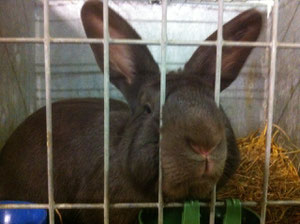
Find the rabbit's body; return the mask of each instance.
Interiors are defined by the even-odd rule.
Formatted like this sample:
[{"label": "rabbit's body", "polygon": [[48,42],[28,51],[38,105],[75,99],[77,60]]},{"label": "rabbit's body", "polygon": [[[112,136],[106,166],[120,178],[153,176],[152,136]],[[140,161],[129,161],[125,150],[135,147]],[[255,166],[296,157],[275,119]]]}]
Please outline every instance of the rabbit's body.
[{"label": "rabbit's body", "polygon": [[[88,98],[86,99],[74,99],[60,101],[52,104],[53,118],[53,163],[55,198],[55,203],[103,203],[103,159],[104,153],[103,149],[104,137],[103,117],[104,105],[103,99]],[[134,202],[152,202],[157,201],[158,160],[158,121],[153,123],[152,116],[142,110],[132,119],[128,105],[120,101],[110,100],[110,173],[109,177],[110,187],[111,203]],[[11,200],[32,201],[38,203],[48,203],[47,182],[47,157],[46,128],[46,112],[44,106],[25,120],[15,131],[6,144],[0,157],[0,180],[6,180],[0,183],[0,200]],[[170,183],[178,182],[179,188],[169,190],[170,196],[166,195],[165,200],[173,201],[177,200],[205,198],[211,190],[214,182],[207,177],[201,183],[201,173],[197,174],[185,173],[191,169],[178,161],[178,167],[168,167],[168,163],[173,161],[165,161],[163,165],[165,170],[169,169],[176,178]],[[194,95],[206,96],[208,99],[202,99],[203,103],[208,104],[207,100],[213,104],[213,91],[205,86],[198,77],[182,79],[182,75],[173,75],[167,78],[171,86],[167,90],[167,94],[177,92],[184,95],[186,86],[197,85]],[[78,210],[73,211],[63,210],[64,223],[95,223],[97,219],[102,223],[101,210],[88,211]],[[136,222],[137,209],[126,210],[112,210],[111,223],[132,223]],[[238,165],[238,151],[234,142],[229,148],[229,156],[234,159],[233,167]],[[155,80],[146,85],[150,92],[159,87],[159,80]],[[197,166],[197,161],[182,155],[178,160],[190,160],[189,165],[193,163]],[[229,126],[227,137],[228,141],[235,138],[228,122]],[[145,122],[147,115],[149,122],[142,125],[137,121],[141,119]],[[129,141],[131,135],[135,135],[136,141]],[[171,87],[179,83],[183,89]],[[159,109],[158,104],[154,113],[158,113]],[[191,111],[196,118],[197,112]],[[192,99],[188,99],[188,103],[193,103]],[[167,154],[162,158],[171,158]],[[134,150],[137,146],[140,147],[138,151]],[[223,123],[227,122],[225,115]],[[229,173],[233,168],[228,168]],[[189,109],[183,112],[188,113]],[[209,119],[210,115],[204,118]]]},{"label": "rabbit's body", "polygon": [[[167,74],[166,99],[162,114],[163,126],[159,129],[160,99],[160,70],[145,45],[111,45],[110,50],[110,81],[123,92],[128,104],[115,100],[110,100],[110,153],[109,194],[111,203],[138,202],[157,202],[159,150],[159,134],[161,132],[162,187],[165,202],[208,198],[215,184],[221,188],[239,165],[239,153],[230,123],[222,109],[217,107],[214,101],[215,47],[200,46],[182,70]],[[104,130],[103,125],[103,100],[92,98],[67,100],[54,103],[52,108],[53,120],[53,137],[54,197],[56,203],[103,203],[103,143]],[[21,124],[9,139],[3,149],[0,158],[0,181],[0,200],[23,200],[41,203],[47,203],[46,113],[44,107],[33,114]],[[224,25],[223,31],[224,39],[243,41],[254,41],[258,36],[261,25],[261,16],[256,10],[249,10]],[[226,88],[237,76],[252,48],[224,47],[222,62],[222,89]],[[83,24],[88,37],[95,38],[103,38],[102,5],[99,1],[91,0],[86,2],[82,10]],[[138,35],[123,18],[110,9],[109,14],[109,30],[112,38],[140,39]],[[101,210],[61,210],[64,223],[103,223],[103,216]],[[137,222],[138,209],[110,209],[110,224],[128,224]],[[103,44],[91,44],[99,66],[103,69]],[[216,37],[216,32],[207,39],[213,41]]]},{"label": "rabbit's body", "polygon": [[[103,129],[103,99],[76,99],[60,101],[53,104],[53,155],[55,202],[60,203],[103,203],[103,197]],[[38,203],[47,203],[48,199],[47,180],[47,157],[45,108],[42,108],[29,117],[17,129],[7,142],[0,156],[0,179],[5,181],[0,182],[0,200],[9,200],[32,201]],[[146,199],[148,195],[143,195],[130,186],[130,182],[120,172],[120,160],[118,147],[125,126],[130,114],[127,105],[119,101],[110,100],[110,154],[112,166],[110,168],[110,192],[113,196],[111,201],[128,202],[132,199],[140,202]],[[65,223],[95,223],[95,220],[101,220],[101,210],[90,212],[61,210]],[[114,217],[111,223],[123,223],[124,216],[123,218]],[[127,214],[125,218],[131,219]],[[17,150],[10,150],[12,148]]]},{"label": "rabbit's body", "polygon": [[[103,203],[103,135],[103,111],[104,107],[102,99],[88,98],[67,100],[57,102],[52,104],[53,118],[53,163],[55,198],[55,203]],[[127,104],[114,100],[110,100],[110,174],[109,178],[110,186],[111,203],[134,202],[152,202],[157,201],[158,160],[158,121],[153,123],[151,115],[143,125],[137,122],[141,118],[144,122],[149,114],[141,110],[133,119]],[[13,200],[32,201],[38,203],[48,203],[47,188],[46,113],[44,106],[25,120],[16,130],[7,142],[0,157],[0,180],[6,180],[0,183],[0,200]],[[197,174],[185,173],[191,169],[178,161],[178,167],[168,167],[168,161],[163,163],[165,170],[169,169],[176,178],[172,183],[177,180],[179,188],[174,191],[170,190],[171,196],[166,195],[165,200],[171,201],[188,199],[205,198],[209,193],[214,182],[207,177],[204,181],[198,182],[201,178],[201,173]],[[181,83],[183,90],[176,88],[177,92],[185,94],[185,86],[197,85],[193,96],[206,96],[208,99],[202,99],[203,103],[213,103],[213,91],[205,86],[200,79],[196,77],[188,79],[184,78],[180,75],[173,75],[167,78],[170,84],[167,90],[167,95],[176,89],[171,86]],[[102,223],[102,210],[77,210],[73,211],[61,210],[64,218],[64,223],[97,223],[95,219]],[[233,159],[228,161],[228,176],[233,168],[237,166],[239,155],[235,143],[229,142],[235,138],[225,115],[223,123],[228,125],[227,141],[229,145],[229,156]],[[111,223],[135,223],[138,209],[122,210],[112,210]],[[146,87],[150,92],[159,87],[159,81],[154,81]],[[192,158],[187,158],[183,154],[178,160],[191,160],[187,165],[199,163]],[[127,141],[134,135],[137,141]],[[156,105],[155,113],[159,112],[159,105]],[[162,159],[171,158],[168,154]],[[139,151],[134,150],[140,145]],[[209,119],[210,115],[204,118]]]},{"label": "rabbit's body", "polygon": [[[87,192],[96,193],[96,185],[88,184],[91,181],[97,181],[100,185],[103,181],[103,100],[99,99],[78,99],[74,100],[67,100],[59,102],[53,104],[53,152],[55,185],[56,201],[66,201],[70,203],[76,198],[83,201],[94,197],[88,196],[80,199],[79,192],[76,192],[77,189],[86,188]],[[14,133],[4,147],[0,159],[0,178],[5,181],[0,184],[0,199],[15,197],[19,200],[29,200],[31,196],[39,202],[47,202],[47,168],[46,121],[46,117],[45,108],[41,108],[27,119]],[[110,151],[114,159],[115,148],[121,136],[119,136],[129,115],[128,107],[123,103],[116,101],[111,101],[111,108],[110,119],[113,125],[111,125]],[[19,177],[21,171],[30,175]],[[18,186],[15,191],[11,191],[13,186]],[[102,178],[92,178],[93,175]],[[83,164],[90,164],[87,166],[80,166]],[[17,150],[8,150],[13,147]],[[17,166],[10,166],[10,164],[16,164]],[[61,195],[60,191],[65,192]],[[31,195],[23,194],[26,192]],[[115,111],[115,104],[117,108]]]}]

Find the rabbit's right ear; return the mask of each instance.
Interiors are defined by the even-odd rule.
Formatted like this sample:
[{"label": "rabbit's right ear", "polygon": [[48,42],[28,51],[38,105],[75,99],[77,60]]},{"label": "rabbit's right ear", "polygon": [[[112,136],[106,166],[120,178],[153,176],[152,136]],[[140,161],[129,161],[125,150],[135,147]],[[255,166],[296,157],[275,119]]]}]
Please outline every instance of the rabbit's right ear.
[{"label": "rabbit's right ear", "polygon": [[[256,41],[260,33],[262,25],[262,14],[254,9],[250,9],[242,13],[227,23],[223,27],[223,36],[224,40],[239,41]],[[216,52],[216,47],[206,46],[200,46],[194,53],[190,59],[185,65],[184,70],[187,74],[197,75],[207,82],[213,88],[215,84]],[[226,88],[235,80],[251,51],[253,47],[225,46],[222,51],[221,78],[221,90]],[[217,31],[216,31],[205,40],[217,40]]]},{"label": "rabbit's right ear", "polygon": [[[159,68],[148,49],[145,45],[110,44],[109,60],[110,70],[110,80],[123,94],[132,108],[136,107],[137,101],[137,95],[139,90],[145,81],[150,77],[159,75]],[[86,34],[88,38],[103,38],[103,3],[97,0],[90,0],[85,3],[81,11],[81,17]],[[109,8],[109,33],[111,38],[124,39],[141,39],[134,29],[120,16]],[[91,46],[97,62],[101,69],[103,70],[104,66],[104,61],[103,44],[91,44]]]}]

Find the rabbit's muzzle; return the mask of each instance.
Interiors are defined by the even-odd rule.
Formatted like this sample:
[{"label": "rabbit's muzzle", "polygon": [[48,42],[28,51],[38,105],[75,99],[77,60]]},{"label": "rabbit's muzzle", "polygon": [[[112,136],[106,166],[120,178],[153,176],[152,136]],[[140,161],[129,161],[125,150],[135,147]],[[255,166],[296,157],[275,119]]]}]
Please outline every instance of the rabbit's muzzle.
[{"label": "rabbit's muzzle", "polygon": [[[178,200],[199,199],[208,197],[214,186],[218,181],[223,173],[227,156],[227,148],[224,123],[223,122],[221,113],[213,101],[209,99],[205,101],[202,96],[203,101],[193,100],[182,92],[178,92],[173,96],[176,100],[170,99],[165,105],[164,109],[163,126],[161,130],[162,137],[161,146],[162,151],[163,191],[167,200]],[[197,96],[197,92],[192,93]],[[168,105],[169,101],[173,103]]]}]

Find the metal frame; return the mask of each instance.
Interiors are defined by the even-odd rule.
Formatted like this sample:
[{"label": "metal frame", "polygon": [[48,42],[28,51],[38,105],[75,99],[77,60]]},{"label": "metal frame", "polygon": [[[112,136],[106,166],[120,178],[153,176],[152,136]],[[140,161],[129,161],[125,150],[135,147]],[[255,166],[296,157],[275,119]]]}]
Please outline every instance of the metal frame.
[{"label": "metal frame", "polygon": [[275,84],[276,68],[277,46],[277,42],[278,20],[278,12],[279,4],[278,0],[274,0],[273,13],[272,18],[273,16],[272,30],[271,55],[270,70],[270,74],[268,102],[268,106],[267,129],[267,133],[265,159],[264,179],[263,190],[263,196],[261,214],[261,218],[260,223],[263,224],[265,223],[266,216],[267,198],[268,191],[269,175],[270,154],[271,152],[272,133],[273,119],[273,111]]},{"label": "metal frame", "polygon": [[[49,37],[50,44],[79,44],[104,43],[104,39],[84,38],[61,38]],[[167,40],[166,43],[169,46],[217,46],[217,41],[185,41],[171,40]],[[231,46],[254,47],[261,47],[259,48],[265,47],[272,48],[272,43],[264,41],[253,42],[229,41],[223,40],[222,46]],[[132,45],[130,44],[153,45],[160,45],[162,41],[158,40],[144,40],[122,39],[116,39],[112,38],[109,40],[109,44],[127,44]],[[7,38],[0,38],[0,43],[27,43],[44,44],[44,38]],[[286,42],[276,42],[277,48],[300,48],[300,43]]]},{"label": "metal frame", "polygon": [[[165,102],[166,91],[166,59],[167,37],[167,6],[168,0],[162,0],[162,16],[161,37],[161,67],[160,98],[160,126],[161,128],[163,123],[162,119],[163,111],[163,106]],[[158,224],[162,224],[163,222],[163,203],[162,182],[162,170],[161,155],[162,155],[161,151],[162,151],[160,146],[159,149],[159,180],[158,185],[159,183],[158,200]],[[162,137],[160,133],[160,141]]]},{"label": "metal frame", "polygon": [[50,59],[51,61],[50,50],[50,43],[49,20],[49,7],[48,0],[44,0],[44,55],[45,67],[46,95],[46,121],[47,153],[47,163],[48,185],[48,190],[49,216],[49,220],[50,224],[54,223],[55,216],[54,211],[54,204],[55,204],[54,200],[53,167],[53,149],[52,126],[52,115],[51,92],[51,66]]},{"label": "metal frame", "polygon": [[[162,224],[164,207],[182,207],[183,203],[172,203],[164,204],[162,194],[162,180],[161,159],[159,162],[159,186],[158,203],[125,203],[109,204],[109,189],[108,187],[109,179],[108,175],[109,171],[109,70],[109,44],[136,44],[161,45],[161,82],[160,115],[162,115],[162,108],[165,101],[166,77],[166,50],[167,46],[177,45],[182,46],[197,46],[201,45],[212,46],[217,46],[217,52],[215,98],[216,104],[219,105],[220,94],[222,47],[227,46],[262,47],[271,50],[270,77],[270,84],[268,96],[268,105],[266,151],[266,155],[264,175],[263,198],[261,203],[250,201],[242,202],[242,205],[251,206],[262,205],[260,223],[265,224],[267,206],[290,205],[300,206],[300,200],[287,200],[271,201],[267,200],[271,143],[274,95],[275,85],[277,48],[300,48],[300,43],[277,42],[278,20],[278,0],[273,0],[272,29],[272,38],[271,42],[247,42],[227,41],[223,40],[222,31],[224,2],[228,3],[237,1],[227,0],[215,0],[197,1],[185,0],[186,3],[201,3],[216,4],[218,1],[218,33],[216,41],[180,41],[167,39],[167,8],[168,0],[161,0],[162,12],[161,40],[142,40],[112,39],[109,37],[108,26],[108,0],[103,0],[104,6],[104,39],[72,38],[54,38],[50,37],[49,28],[49,0],[43,0],[44,10],[44,38],[0,38],[0,43],[35,43],[44,45],[45,76],[46,84],[46,107],[47,135],[48,180],[48,204],[14,204],[0,205],[0,209],[7,208],[17,208],[15,209],[30,208],[39,209],[43,208],[49,210],[49,220],[50,224],[54,224],[54,209],[104,209],[104,223],[109,224],[109,208],[158,208],[159,213],[158,218],[159,224]],[[52,156],[52,117],[51,94],[50,44],[72,44],[100,43],[104,44],[104,143],[104,203],[88,204],[90,203],[80,204],[55,203],[54,200]],[[210,206],[210,224],[214,224],[215,206],[223,206],[225,202],[216,202],[216,193],[214,189],[210,203],[200,203],[200,206]],[[265,5],[270,4],[270,1],[253,1],[246,0],[238,2],[241,4],[248,2],[255,4]],[[160,125],[162,125],[162,119],[160,118]],[[176,1],[169,0],[171,3]],[[161,157],[161,148],[159,154]]]},{"label": "metal frame", "polygon": [[110,107],[109,100],[109,37],[109,23],[108,18],[109,20],[108,11],[108,0],[104,0],[103,3],[103,15],[104,37],[104,44],[103,42],[104,48],[104,92],[104,214],[104,224],[109,224],[109,105]]}]

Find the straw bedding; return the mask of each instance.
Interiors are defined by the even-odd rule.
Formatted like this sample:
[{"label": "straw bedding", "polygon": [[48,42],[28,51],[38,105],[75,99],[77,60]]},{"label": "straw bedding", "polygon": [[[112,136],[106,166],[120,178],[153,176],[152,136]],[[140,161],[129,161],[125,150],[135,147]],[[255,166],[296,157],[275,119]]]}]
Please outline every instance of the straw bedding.
[{"label": "straw bedding", "polygon": [[[238,143],[241,153],[241,163],[239,168],[234,176],[220,192],[218,192],[218,199],[230,198],[231,197],[238,198],[242,201],[255,201],[259,203],[262,198],[263,181],[264,175],[266,136],[267,127],[261,132],[256,132],[244,138],[238,139]],[[268,200],[300,200],[300,179],[298,171],[289,156],[299,153],[300,155],[300,149],[291,143],[285,133],[278,126],[274,125],[271,148],[270,171],[268,193]],[[268,205],[267,210],[267,223],[293,224],[300,223],[300,206],[274,206]],[[290,143],[284,145],[278,144],[278,136],[285,136],[285,139]],[[253,208],[260,215],[260,206]]]}]

